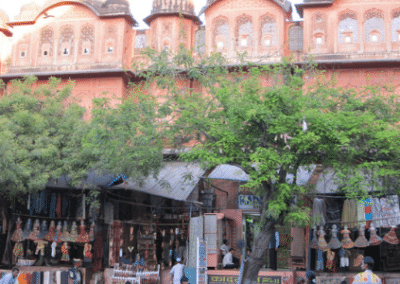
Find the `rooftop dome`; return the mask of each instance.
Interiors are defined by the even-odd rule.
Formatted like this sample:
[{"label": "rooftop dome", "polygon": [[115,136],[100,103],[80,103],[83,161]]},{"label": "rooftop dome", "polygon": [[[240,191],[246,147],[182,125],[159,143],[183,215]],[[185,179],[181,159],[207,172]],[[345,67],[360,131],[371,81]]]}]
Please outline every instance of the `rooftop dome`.
[{"label": "rooftop dome", "polygon": [[181,13],[189,15],[194,15],[194,5],[192,0],[153,0],[153,8],[151,14],[166,13]]}]

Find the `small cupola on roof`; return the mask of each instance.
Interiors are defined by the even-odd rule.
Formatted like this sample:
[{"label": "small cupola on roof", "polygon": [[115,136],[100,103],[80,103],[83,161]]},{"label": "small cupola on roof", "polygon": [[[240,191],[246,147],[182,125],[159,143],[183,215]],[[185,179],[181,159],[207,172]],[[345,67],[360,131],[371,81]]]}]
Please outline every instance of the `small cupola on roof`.
[{"label": "small cupola on roof", "polygon": [[7,13],[2,10],[0,10],[0,32],[2,32],[7,36],[11,36],[12,34],[10,27],[6,24],[9,22],[9,18],[7,14]]},{"label": "small cupola on roof", "polygon": [[168,15],[177,15],[182,14],[183,17],[193,19],[196,23],[201,23],[199,19],[195,14],[193,0],[153,0],[153,6],[152,10],[151,15],[145,18],[144,21],[149,25],[151,21],[159,16]]}]

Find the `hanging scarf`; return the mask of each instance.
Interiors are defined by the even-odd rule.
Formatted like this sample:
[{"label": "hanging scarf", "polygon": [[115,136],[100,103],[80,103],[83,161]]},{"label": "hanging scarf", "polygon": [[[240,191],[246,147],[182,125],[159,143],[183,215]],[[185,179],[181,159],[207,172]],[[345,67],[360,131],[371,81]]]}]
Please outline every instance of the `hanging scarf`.
[{"label": "hanging scarf", "polygon": [[332,270],[335,257],[335,253],[333,251],[329,250],[327,252],[327,259],[326,268],[330,270]]},{"label": "hanging scarf", "polygon": [[362,226],[363,227],[365,228],[366,224],[365,211],[365,207],[363,202],[362,201],[358,201],[356,202],[357,206],[357,217],[358,227]]},{"label": "hanging scarf", "polygon": [[317,269],[315,270],[319,271],[323,271],[324,270],[324,266],[323,251],[319,249],[317,251]]},{"label": "hanging scarf", "polygon": [[372,207],[372,211],[373,219],[371,223],[371,226],[373,226],[376,228],[380,228],[381,226],[381,206],[379,198],[375,197],[373,198],[371,198]]},{"label": "hanging scarf", "polygon": [[56,211],[57,197],[56,193],[51,193],[50,201],[49,216],[51,218],[55,218],[56,216]]},{"label": "hanging scarf", "polygon": [[326,207],[325,202],[323,199],[315,198],[313,202],[313,218],[316,226],[324,226],[326,222]]},{"label": "hanging scarf", "polygon": [[384,236],[383,240],[390,244],[395,245],[399,244],[399,239],[397,238],[396,231],[396,227],[394,226],[392,226],[391,230]]},{"label": "hanging scarf", "polygon": [[355,200],[350,200],[348,199],[344,201],[344,202],[342,214],[342,224],[343,228],[346,224],[347,226],[347,227],[351,229],[355,227],[356,227],[357,215],[357,204]]},{"label": "hanging scarf", "polygon": [[387,228],[391,227],[393,218],[391,205],[389,203],[387,198],[382,198],[380,199],[381,207],[381,212],[382,222],[381,220],[382,227]]}]

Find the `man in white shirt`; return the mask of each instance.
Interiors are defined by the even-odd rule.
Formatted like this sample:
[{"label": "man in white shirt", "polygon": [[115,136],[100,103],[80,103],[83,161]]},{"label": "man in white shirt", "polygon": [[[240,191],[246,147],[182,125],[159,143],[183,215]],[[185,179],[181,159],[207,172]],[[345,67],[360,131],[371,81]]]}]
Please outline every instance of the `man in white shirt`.
[{"label": "man in white shirt", "polygon": [[171,276],[171,280],[173,281],[173,284],[181,284],[181,280],[184,275],[184,273],[185,265],[181,264],[182,259],[178,257],[176,260],[176,263],[172,268],[170,272]]},{"label": "man in white shirt", "polygon": [[223,240],[223,244],[220,248],[223,257],[228,253],[230,248],[226,239]]},{"label": "man in white shirt", "polygon": [[223,261],[223,265],[224,269],[229,269],[238,268],[238,267],[233,261],[233,256],[231,252],[235,249],[231,248],[230,248],[228,253],[224,256]]},{"label": "man in white shirt", "polygon": [[0,280],[0,284],[18,284],[18,280],[17,280],[19,272],[19,269],[17,268],[13,268],[11,273],[7,274],[2,278]]}]

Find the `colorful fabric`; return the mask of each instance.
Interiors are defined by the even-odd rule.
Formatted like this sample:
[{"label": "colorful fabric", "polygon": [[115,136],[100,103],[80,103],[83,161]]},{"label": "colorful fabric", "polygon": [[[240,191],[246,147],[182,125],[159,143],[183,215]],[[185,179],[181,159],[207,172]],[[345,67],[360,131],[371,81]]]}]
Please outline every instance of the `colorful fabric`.
[{"label": "colorful fabric", "polygon": [[317,230],[314,226],[313,233],[313,237],[311,241],[310,242],[310,247],[314,249],[318,249],[319,247],[319,245],[316,233]]},{"label": "colorful fabric", "polygon": [[383,240],[389,243],[390,244],[396,245],[399,244],[399,239],[397,238],[396,231],[395,232],[396,228],[394,225],[389,232],[384,236]]},{"label": "colorful fabric", "polygon": [[61,261],[68,261],[70,260],[69,251],[69,247],[67,243],[65,241],[61,247],[61,251],[62,255],[61,257]]},{"label": "colorful fabric", "polygon": [[357,203],[356,201],[351,199],[351,200],[348,199],[344,201],[344,202],[342,214],[342,224],[343,228],[346,224],[348,228],[352,229],[356,227],[357,223]]},{"label": "colorful fabric", "polygon": [[315,223],[314,224],[318,226],[324,226],[326,222],[326,207],[325,202],[323,199],[315,198],[313,202],[313,214],[312,212],[313,218]]},{"label": "colorful fabric", "polygon": [[55,234],[56,236],[55,226],[55,222],[53,219],[50,223],[50,226],[48,231],[45,237],[44,236],[44,240],[51,242],[55,241],[54,240]]},{"label": "colorful fabric", "polygon": [[363,200],[364,206],[365,219],[368,221],[372,220],[373,218],[372,207],[372,203],[371,198],[368,198]]},{"label": "colorful fabric", "polygon": [[336,225],[333,225],[332,228],[331,238],[328,244],[328,246],[332,249],[338,249],[342,247],[342,245],[337,236],[337,234],[338,230]]},{"label": "colorful fabric", "polygon": [[16,228],[11,237],[11,240],[14,242],[20,242],[24,240],[25,238],[24,239],[22,232],[23,234],[22,227],[22,222],[20,217],[18,217],[16,223]]},{"label": "colorful fabric", "polygon": [[56,211],[57,199],[57,195],[56,193],[52,193],[50,199],[49,217],[51,218],[55,218],[56,216]]},{"label": "colorful fabric", "polygon": [[365,271],[365,272],[357,274],[354,278],[353,283],[356,284],[380,284],[382,283],[381,280],[376,274],[372,273],[372,271],[368,270]]},{"label": "colorful fabric", "polygon": [[335,253],[333,251],[329,250],[327,252],[327,261],[326,268],[330,270],[333,268],[333,265],[335,257]]},{"label": "colorful fabric", "polygon": [[392,221],[392,225],[399,225],[400,223],[400,214],[399,203],[399,199],[397,195],[392,195],[387,197],[391,206],[391,209],[393,217]]},{"label": "colorful fabric", "polygon": [[378,236],[376,232],[376,228],[372,227],[370,229],[370,238],[369,243],[371,246],[375,246],[378,245],[382,243],[382,238]]},{"label": "colorful fabric", "polygon": [[319,231],[318,241],[318,245],[319,249],[320,249],[325,252],[329,250],[329,247],[326,241],[324,235],[325,237],[325,233],[322,226],[321,227]]},{"label": "colorful fabric", "polygon": [[82,220],[80,227],[79,226],[80,232],[77,238],[76,237],[76,242],[85,243],[89,242],[90,240],[89,241],[89,236],[87,232],[86,231],[86,227],[84,223],[83,222]]},{"label": "colorful fabric", "polygon": [[47,234],[47,222],[48,221],[44,220],[43,219],[42,224],[40,228],[40,233],[38,234],[38,238],[43,240]]},{"label": "colorful fabric", "polygon": [[357,206],[357,217],[358,227],[363,226],[365,229],[366,224],[365,209],[364,202],[360,201],[358,201],[356,202]]},{"label": "colorful fabric", "polygon": [[381,213],[381,207],[379,198],[373,197],[375,198],[371,198],[372,208],[371,207],[372,211],[373,219],[371,225],[372,226],[373,226],[376,228],[380,228],[381,226],[381,218],[382,220]]},{"label": "colorful fabric", "polygon": [[23,245],[22,243],[15,243],[13,251],[13,257],[12,262],[13,264],[17,263],[17,259],[20,258],[22,258],[24,254],[24,250]]},{"label": "colorful fabric", "polygon": [[32,231],[28,237],[29,240],[31,240],[35,241],[39,239],[38,234],[39,236],[40,230],[40,222],[37,218],[34,223]]},{"label": "colorful fabric", "polygon": [[344,230],[341,231],[341,232],[343,235],[343,237],[341,241],[343,248],[349,249],[354,247],[354,244],[350,238],[349,233],[350,235],[350,231],[347,228],[347,226],[345,226]]},{"label": "colorful fabric", "polygon": [[363,248],[369,246],[369,242],[366,238],[365,235],[365,231],[363,225],[359,230],[359,235],[355,242],[355,247],[359,247]]},{"label": "colorful fabric", "polygon": [[382,218],[381,223],[382,227],[387,228],[391,227],[393,220],[392,209],[390,204],[387,198],[382,198],[380,199],[381,209],[381,216]]}]

